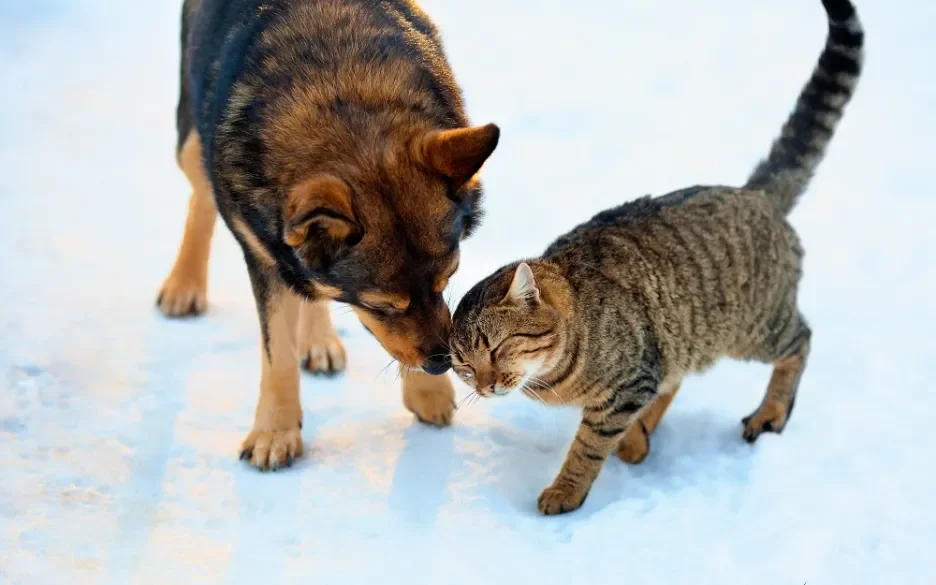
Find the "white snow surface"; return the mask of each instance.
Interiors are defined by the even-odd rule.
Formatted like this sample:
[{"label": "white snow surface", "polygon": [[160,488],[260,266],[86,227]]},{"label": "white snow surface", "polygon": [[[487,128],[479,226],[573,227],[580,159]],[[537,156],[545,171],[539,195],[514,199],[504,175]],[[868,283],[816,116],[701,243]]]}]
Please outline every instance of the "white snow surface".
[{"label": "white snow surface", "polygon": [[[800,302],[814,329],[813,350],[792,420],[782,435],[765,434],[753,447],[741,441],[739,420],[760,402],[770,368],[728,361],[687,380],[640,467],[609,459],[582,510],[560,517],[539,517],[535,499],[559,469],[578,422],[575,409],[547,409],[516,395],[461,408],[449,430],[426,429],[403,408],[394,374],[380,374],[388,356],[343,307],[333,310],[349,352],[349,370],[337,379],[302,378],[307,456],[286,472],[260,474],[236,459],[239,443],[250,428],[259,380],[258,325],[240,250],[221,223],[214,242],[207,316],[191,321],[165,321],[152,305],[180,240],[189,189],[174,160],[179,1],[6,0],[0,4],[0,474],[0,581],[3,585],[221,583],[434,584],[571,583],[820,585],[936,582],[934,491],[936,271],[934,265],[936,93],[932,73],[936,4],[921,0],[857,2],[868,33],[866,72],[814,182],[792,217],[808,250]],[[697,184],[740,184],[777,133],[824,44],[825,22],[820,0],[693,0],[561,2],[557,0],[431,0],[423,5],[439,24],[474,122],[501,125],[501,144],[485,168],[487,221],[463,246],[462,266],[451,287],[453,305],[472,283],[510,260],[538,254],[555,237],[602,209],[639,196]]]}]

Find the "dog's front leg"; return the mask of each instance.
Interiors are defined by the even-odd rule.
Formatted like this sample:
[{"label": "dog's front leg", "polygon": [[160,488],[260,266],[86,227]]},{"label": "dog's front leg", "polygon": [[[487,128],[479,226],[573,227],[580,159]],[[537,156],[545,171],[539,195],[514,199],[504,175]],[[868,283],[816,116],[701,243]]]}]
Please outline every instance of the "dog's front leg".
[{"label": "dog's front leg", "polygon": [[247,260],[257,306],[262,334],[260,391],[253,428],[242,444],[241,457],[255,467],[262,470],[283,468],[291,465],[294,459],[302,454],[303,446],[301,436],[302,415],[299,386],[299,359],[297,341],[297,322],[299,315],[300,299],[293,293],[274,275]]},{"label": "dog's front leg", "polygon": [[403,367],[401,373],[403,388],[403,405],[414,414],[420,422],[440,427],[451,425],[455,407],[454,398],[454,389],[448,374],[433,376],[417,370],[413,370]]}]

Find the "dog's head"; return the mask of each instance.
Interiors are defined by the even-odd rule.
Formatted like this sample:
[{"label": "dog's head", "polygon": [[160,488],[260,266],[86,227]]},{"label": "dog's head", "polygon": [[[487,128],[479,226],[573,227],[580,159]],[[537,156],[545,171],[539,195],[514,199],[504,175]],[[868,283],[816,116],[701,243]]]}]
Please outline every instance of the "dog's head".
[{"label": "dog's head", "polygon": [[316,292],[352,305],[364,325],[397,360],[410,367],[420,367],[430,374],[442,374],[451,366],[447,344],[452,320],[442,293],[459,263],[459,242],[469,235],[480,219],[481,186],[476,174],[498,144],[499,128],[491,125],[447,130],[426,130],[381,137],[372,148],[358,148],[356,159],[321,164],[317,173],[299,182],[290,189],[284,215],[284,240],[294,251]]}]

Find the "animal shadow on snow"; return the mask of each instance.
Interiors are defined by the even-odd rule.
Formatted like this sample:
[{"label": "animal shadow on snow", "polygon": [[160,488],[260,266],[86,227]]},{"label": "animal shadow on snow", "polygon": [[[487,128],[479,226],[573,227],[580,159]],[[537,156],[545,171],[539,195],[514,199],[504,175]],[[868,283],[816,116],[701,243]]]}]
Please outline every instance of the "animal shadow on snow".
[{"label": "animal shadow on snow", "polygon": [[[708,484],[720,484],[729,474],[735,480],[743,482],[749,473],[753,462],[754,447],[742,441],[739,420],[723,412],[700,410],[669,413],[651,438],[650,454],[641,464],[633,465],[622,462],[614,454],[606,461],[585,502],[579,510],[562,516],[570,521],[586,520],[610,505],[626,503],[641,509],[643,502],[658,501],[659,496],[673,495],[687,489],[697,489]],[[491,429],[491,435],[501,452],[498,489],[508,505],[514,507],[519,514],[537,516],[536,503],[539,493],[551,483],[561,466],[574,436],[575,426],[575,421],[567,432],[551,432],[549,438],[544,438],[544,431],[530,431],[507,426],[498,426]]]},{"label": "animal shadow on snow", "polygon": [[390,506],[403,514],[406,519],[420,526],[431,526],[448,496],[450,478],[456,470],[457,461],[454,455],[455,443],[455,433],[453,428],[437,429],[415,422],[403,432],[404,445],[394,469],[389,501]]}]

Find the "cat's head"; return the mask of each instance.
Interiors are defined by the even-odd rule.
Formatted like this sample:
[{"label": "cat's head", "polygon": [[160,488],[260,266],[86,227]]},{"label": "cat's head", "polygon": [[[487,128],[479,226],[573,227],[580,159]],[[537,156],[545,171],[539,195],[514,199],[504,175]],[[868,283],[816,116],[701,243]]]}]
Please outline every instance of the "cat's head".
[{"label": "cat's head", "polygon": [[453,369],[460,378],[482,396],[503,395],[526,386],[534,390],[542,385],[538,381],[554,367],[562,356],[568,336],[567,320],[562,305],[568,306],[567,300],[557,299],[557,291],[552,290],[549,279],[538,281],[528,263],[520,263],[502,269],[475,285],[460,302],[453,316],[453,328],[450,340]]}]

